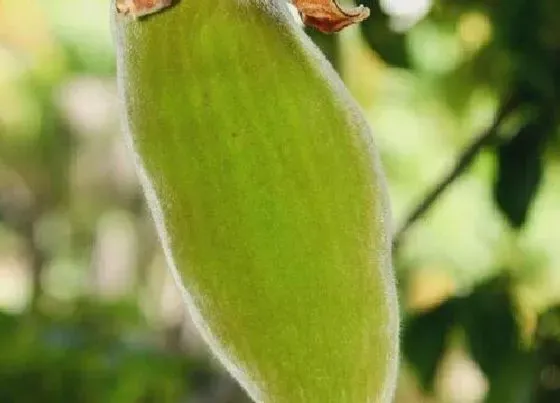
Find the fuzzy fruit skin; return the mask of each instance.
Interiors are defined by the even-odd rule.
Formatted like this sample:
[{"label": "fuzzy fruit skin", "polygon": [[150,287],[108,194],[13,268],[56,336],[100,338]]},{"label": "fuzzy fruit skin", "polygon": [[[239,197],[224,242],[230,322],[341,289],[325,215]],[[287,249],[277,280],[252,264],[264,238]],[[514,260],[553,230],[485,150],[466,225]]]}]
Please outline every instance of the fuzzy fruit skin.
[{"label": "fuzzy fruit skin", "polygon": [[373,403],[390,401],[394,387],[398,356],[398,318],[395,285],[391,265],[388,207],[383,177],[366,122],[336,74],[301,30],[292,23],[283,3],[276,0],[184,0],[166,12],[138,21],[114,16],[119,80],[127,138],[135,153],[137,166],[166,255],[198,326],[213,351],[257,403]]}]

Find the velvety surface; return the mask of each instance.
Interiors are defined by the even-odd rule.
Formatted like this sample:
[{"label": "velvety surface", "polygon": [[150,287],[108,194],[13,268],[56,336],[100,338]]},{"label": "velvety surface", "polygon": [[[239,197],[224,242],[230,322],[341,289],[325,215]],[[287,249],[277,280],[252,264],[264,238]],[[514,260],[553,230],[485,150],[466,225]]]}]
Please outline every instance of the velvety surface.
[{"label": "velvety surface", "polygon": [[120,81],[128,133],[137,152],[139,170],[171,266],[177,270],[189,305],[214,352],[257,401],[280,403],[359,403],[388,401],[392,393],[397,359],[397,307],[391,266],[386,194],[367,125],[337,77],[300,30],[291,24],[281,4],[237,0],[183,1],[170,10],[138,21],[117,16],[116,28]]}]

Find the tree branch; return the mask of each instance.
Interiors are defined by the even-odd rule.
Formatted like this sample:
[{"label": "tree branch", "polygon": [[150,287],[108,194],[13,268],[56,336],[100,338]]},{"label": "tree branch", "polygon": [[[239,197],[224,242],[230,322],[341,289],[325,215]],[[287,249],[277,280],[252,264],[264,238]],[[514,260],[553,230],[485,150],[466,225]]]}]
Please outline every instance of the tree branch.
[{"label": "tree branch", "polygon": [[448,187],[458,179],[471,165],[475,159],[485,146],[492,142],[497,136],[499,128],[504,121],[519,105],[519,101],[517,97],[511,97],[499,110],[491,126],[475,139],[462,153],[459,157],[455,165],[432,189],[409,215],[402,226],[395,234],[393,240],[393,250],[397,249],[409,228],[419,220],[434,204]]}]

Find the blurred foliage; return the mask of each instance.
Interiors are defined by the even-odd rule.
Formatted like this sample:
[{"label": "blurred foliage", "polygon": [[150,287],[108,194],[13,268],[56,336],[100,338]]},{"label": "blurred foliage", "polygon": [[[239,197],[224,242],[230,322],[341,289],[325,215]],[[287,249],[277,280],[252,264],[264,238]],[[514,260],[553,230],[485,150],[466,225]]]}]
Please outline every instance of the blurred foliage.
[{"label": "blurred foliage", "polygon": [[134,334],[130,313],[118,306],[103,306],[87,303],[76,303],[76,314],[63,317],[49,317],[19,318],[7,315],[1,316],[2,330],[0,341],[2,360],[0,367],[0,400],[7,402],[35,402],[39,396],[47,401],[60,402],[66,401],[83,402],[176,402],[188,395],[191,390],[195,372],[200,371],[194,364],[178,355],[158,350]]},{"label": "blurred foliage", "polygon": [[[366,2],[373,12],[369,20],[334,37],[312,33],[354,93],[372,124],[388,177],[396,223],[406,223],[409,214],[467,150],[473,157],[422,215],[410,223],[395,255],[403,312],[403,363],[396,402],[560,403],[560,127],[560,3],[556,0],[383,0]],[[106,0],[77,2],[70,0],[0,0],[0,310],[0,402],[243,402],[243,394],[207,356],[167,272],[126,149],[119,135],[113,56]]]}]

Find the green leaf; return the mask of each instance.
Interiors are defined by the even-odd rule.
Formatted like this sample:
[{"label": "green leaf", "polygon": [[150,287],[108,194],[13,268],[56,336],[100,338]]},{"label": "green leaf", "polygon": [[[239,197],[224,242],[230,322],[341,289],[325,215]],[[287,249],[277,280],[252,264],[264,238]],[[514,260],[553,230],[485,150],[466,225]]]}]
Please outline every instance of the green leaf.
[{"label": "green leaf", "polygon": [[489,380],[489,390],[485,398],[485,403],[500,403],[504,402],[521,403],[529,403],[532,392],[533,378],[536,372],[536,361],[533,353],[522,348],[520,330],[516,317],[516,309],[511,293],[511,281],[503,276],[491,279],[475,288],[471,294],[463,300],[461,319],[466,335],[468,346],[472,357]]},{"label": "green leaf", "polygon": [[[530,352],[512,352],[502,363],[501,370],[488,377],[489,385],[489,389],[485,398],[485,403],[501,403],[505,402],[512,403],[532,403],[535,383],[538,379],[539,373],[535,355]],[[551,400],[546,403],[554,402],[557,400]]]},{"label": "green leaf", "polygon": [[283,1],[222,0],[214,1],[182,1],[165,12],[138,20],[116,16],[119,80],[129,141],[134,144],[139,171],[167,256],[199,328],[215,354],[256,401],[280,403],[361,403],[371,401],[389,402],[394,387],[398,344],[398,314],[391,263],[386,189],[366,121],[336,73],[289,14]]},{"label": "green leaf", "polygon": [[550,130],[548,125],[538,120],[529,123],[520,129],[518,133],[510,140],[498,148],[498,164],[497,177],[494,188],[495,199],[498,206],[513,227],[517,229],[521,228],[526,220],[533,200],[537,193],[541,182],[543,171],[542,153],[544,149],[543,144]]},{"label": "green leaf", "polygon": [[482,370],[486,375],[491,376],[503,370],[509,357],[520,349],[521,341],[520,333],[516,318],[515,308],[509,289],[509,280],[499,277],[488,281],[480,285],[464,300],[462,312],[462,320],[471,354]]},{"label": "green leaf", "polygon": [[538,348],[537,352],[539,361],[539,377],[535,379],[536,387],[535,396],[533,401],[536,403],[546,403],[560,401],[560,384],[559,380],[560,358],[560,304],[549,309],[539,316],[537,330],[537,344]]},{"label": "green leaf", "polygon": [[403,335],[403,353],[414,369],[422,386],[425,390],[430,392],[433,390],[436,373],[447,346],[447,342],[449,334],[456,320],[456,300],[448,300],[441,305],[430,311],[415,315],[408,320]]}]

